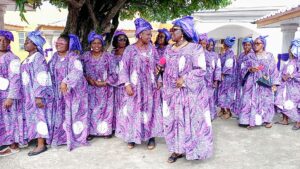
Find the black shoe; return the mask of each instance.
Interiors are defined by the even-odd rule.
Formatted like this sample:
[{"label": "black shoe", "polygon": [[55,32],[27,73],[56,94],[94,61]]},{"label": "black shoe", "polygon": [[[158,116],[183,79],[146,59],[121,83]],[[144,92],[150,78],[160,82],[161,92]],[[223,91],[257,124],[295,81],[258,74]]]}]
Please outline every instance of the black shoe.
[{"label": "black shoe", "polygon": [[90,135],[87,137],[87,141],[90,141],[94,139],[94,136]]},{"label": "black shoe", "polygon": [[45,145],[44,148],[41,150],[37,152],[31,151],[28,153],[28,156],[35,156],[44,152],[47,151],[47,147]]},{"label": "black shoe", "polygon": [[148,150],[153,150],[156,146],[155,140],[156,139],[152,138],[151,139],[150,138],[147,146]]},{"label": "black shoe", "polygon": [[128,144],[128,148],[131,149],[133,149],[135,147],[135,143],[133,142],[129,142]]},{"label": "black shoe", "polygon": [[173,163],[177,161],[177,159],[181,158],[184,156],[182,154],[178,155],[176,155],[172,154],[168,159],[168,163]]}]

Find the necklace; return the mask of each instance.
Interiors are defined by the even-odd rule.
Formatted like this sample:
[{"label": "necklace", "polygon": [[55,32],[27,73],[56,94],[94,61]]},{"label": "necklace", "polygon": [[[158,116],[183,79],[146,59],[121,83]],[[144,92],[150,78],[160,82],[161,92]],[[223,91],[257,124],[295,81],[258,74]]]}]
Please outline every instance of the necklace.
[{"label": "necklace", "polygon": [[182,43],[182,44],[178,46],[177,47],[175,43],[172,47],[172,49],[180,49],[187,45],[188,43],[188,41],[186,41]]}]

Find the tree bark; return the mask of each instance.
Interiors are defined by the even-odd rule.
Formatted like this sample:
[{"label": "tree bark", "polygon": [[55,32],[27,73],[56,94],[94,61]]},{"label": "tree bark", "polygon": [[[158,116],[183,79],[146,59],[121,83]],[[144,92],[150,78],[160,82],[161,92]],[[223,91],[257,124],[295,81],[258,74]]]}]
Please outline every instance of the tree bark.
[{"label": "tree bark", "polygon": [[119,13],[122,8],[127,0],[113,0],[109,1],[101,0],[66,0],[68,3],[68,9],[69,13],[68,14],[67,21],[64,33],[72,33],[78,35],[82,43],[83,49],[88,49],[89,45],[87,39],[89,32],[94,31],[101,34],[105,36],[105,40],[108,48],[114,33],[118,26],[119,22]]}]

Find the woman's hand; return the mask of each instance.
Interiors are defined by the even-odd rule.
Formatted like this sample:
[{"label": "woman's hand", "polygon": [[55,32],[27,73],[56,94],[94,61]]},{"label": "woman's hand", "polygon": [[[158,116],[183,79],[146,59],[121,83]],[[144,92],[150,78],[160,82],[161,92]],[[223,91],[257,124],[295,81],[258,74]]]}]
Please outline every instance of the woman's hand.
[{"label": "woman's hand", "polygon": [[277,89],[276,85],[273,85],[272,88],[272,92],[276,92],[277,90]]},{"label": "woman's hand", "polygon": [[184,81],[184,80],[181,76],[178,80],[177,78],[176,85],[176,87],[179,88],[183,87]]},{"label": "woman's hand", "polygon": [[287,74],[282,76],[283,81],[287,81],[290,77],[291,79],[291,75]]},{"label": "woman's hand", "polygon": [[129,96],[133,96],[134,94],[134,93],[130,84],[126,86],[125,87],[126,92]]},{"label": "woman's hand", "polygon": [[99,87],[103,87],[107,86],[107,82],[103,81],[95,81],[95,86]]},{"label": "woman's hand", "polygon": [[249,72],[254,73],[259,71],[260,70],[256,67],[251,67],[253,68],[249,68]]},{"label": "woman's hand", "polygon": [[13,103],[13,99],[7,98],[4,103],[3,106],[6,110],[7,109],[11,108],[11,107]]},{"label": "woman's hand", "polygon": [[86,79],[89,85],[94,86],[96,85],[95,80],[94,81],[91,77],[87,76],[89,77],[86,77]]},{"label": "woman's hand", "polygon": [[60,86],[60,90],[63,94],[64,95],[67,93],[68,89],[68,87],[66,83],[62,82]]},{"label": "woman's hand", "polygon": [[42,98],[35,98],[35,102],[37,107],[40,108],[44,108],[45,106],[42,101]]}]

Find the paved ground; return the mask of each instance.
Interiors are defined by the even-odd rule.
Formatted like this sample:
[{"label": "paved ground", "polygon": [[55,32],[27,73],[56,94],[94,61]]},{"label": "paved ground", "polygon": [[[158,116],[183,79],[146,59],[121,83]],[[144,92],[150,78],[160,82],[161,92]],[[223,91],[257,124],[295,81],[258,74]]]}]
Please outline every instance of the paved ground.
[{"label": "paved ground", "polygon": [[65,146],[55,149],[50,149],[47,152],[35,157],[28,157],[27,154],[32,147],[24,149],[18,154],[8,157],[0,158],[0,169],[107,169],[170,169],[197,169],[201,168],[206,169],[300,169],[300,131],[291,131],[292,125],[287,126],[275,125],[270,130],[263,127],[256,128],[250,131],[246,129],[238,127],[234,118],[226,121],[222,120],[213,121],[215,141],[215,149],[213,158],[205,161],[188,161],[184,159],[179,159],[175,164],[168,164],[166,161],[169,155],[166,145],[163,139],[158,139],[158,144],[156,149],[151,151],[147,150],[145,145],[140,145],[132,150],[128,150],[126,144],[117,138],[108,139],[99,138],[95,139],[91,142],[91,146],[78,148],[71,152],[67,151]]}]

